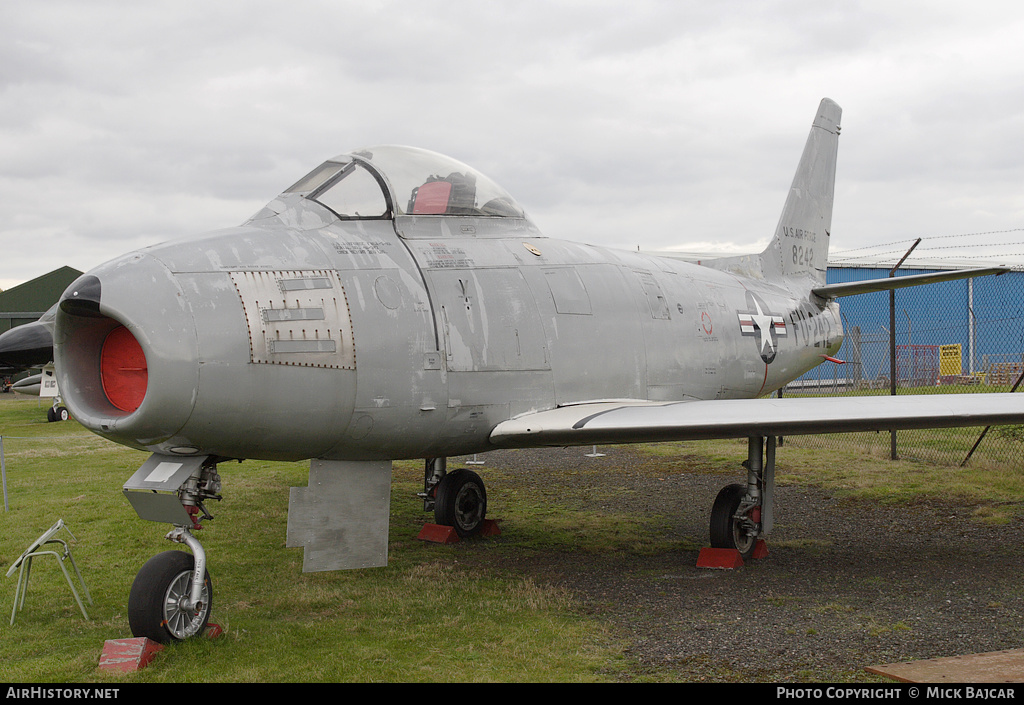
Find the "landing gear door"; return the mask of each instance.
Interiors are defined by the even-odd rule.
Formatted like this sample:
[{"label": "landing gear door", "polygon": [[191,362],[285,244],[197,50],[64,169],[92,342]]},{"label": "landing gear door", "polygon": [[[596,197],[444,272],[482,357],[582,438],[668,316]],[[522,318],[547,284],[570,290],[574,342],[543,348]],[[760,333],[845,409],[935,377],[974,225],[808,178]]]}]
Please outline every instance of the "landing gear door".
[{"label": "landing gear door", "polygon": [[178,526],[192,526],[192,520],[179,499],[178,491],[193,474],[197,474],[208,456],[196,456],[184,457],[159,454],[153,454],[123,486],[123,492],[140,518],[161,523],[168,523]]},{"label": "landing gear door", "polygon": [[58,385],[55,374],[55,366],[51,363],[42,368],[39,397],[44,398],[56,398],[59,394]]}]

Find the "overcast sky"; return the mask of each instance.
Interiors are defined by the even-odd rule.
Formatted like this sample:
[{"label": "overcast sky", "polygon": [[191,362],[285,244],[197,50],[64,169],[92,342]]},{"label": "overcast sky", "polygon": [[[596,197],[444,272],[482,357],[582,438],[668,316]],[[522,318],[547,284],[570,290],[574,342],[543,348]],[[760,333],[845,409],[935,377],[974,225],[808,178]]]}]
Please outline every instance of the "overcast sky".
[{"label": "overcast sky", "polygon": [[0,285],[4,289],[65,265],[85,271],[124,252],[177,237],[239,224],[325,158],[376,143],[410,144],[445,153],[474,166],[510,190],[546,235],[629,249],[750,252],[763,248],[775,225],[818,102],[827,95],[844,107],[832,235],[833,252],[884,253],[893,261],[919,236],[922,255],[963,257],[953,246],[971,244],[971,254],[1024,261],[1024,2],[940,2],[803,2],[778,0],[704,1],[413,0],[394,2],[216,0],[163,2],[5,0],[0,6]]}]

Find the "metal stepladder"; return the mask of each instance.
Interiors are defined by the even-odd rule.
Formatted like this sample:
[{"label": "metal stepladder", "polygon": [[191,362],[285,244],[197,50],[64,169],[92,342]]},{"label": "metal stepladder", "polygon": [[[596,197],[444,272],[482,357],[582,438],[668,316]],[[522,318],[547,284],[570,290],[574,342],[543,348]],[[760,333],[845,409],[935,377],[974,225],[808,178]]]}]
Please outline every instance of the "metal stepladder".
[{"label": "metal stepladder", "polygon": [[[77,603],[85,619],[89,619],[81,598],[64,564],[64,560],[70,560],[89,604],[92,605],[92,600],[87,587],[73,558],[67,542],[54,536],[63,528],[74,540],[78,541],[60,518],[58,521],[32,543],[10,567],[6,574],[9,578],[16,569],[20,568],[18,581],[14,598],[10,624],[14,625],[17,612],[23,608],[28,588],[32,562],[35,557],[51,555],[57,559]],[[62,554],[52,550],[43,550],[48,544],[60,544],[63,548]]]}]

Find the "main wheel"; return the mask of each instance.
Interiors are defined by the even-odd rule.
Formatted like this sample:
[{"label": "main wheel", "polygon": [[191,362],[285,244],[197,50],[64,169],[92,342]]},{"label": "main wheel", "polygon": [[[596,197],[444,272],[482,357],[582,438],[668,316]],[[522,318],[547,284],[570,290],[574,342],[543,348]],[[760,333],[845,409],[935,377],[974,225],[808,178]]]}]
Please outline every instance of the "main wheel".
[{"label": "main wheel", "polygon": [[205,573],[202,594],[202,608],[198,611],[184,607],[190,597],[194,558],[192,554],[181,551],[171,550],[159,554],[150,559],[138,573],[131,588],[128,603],[129,624],[134,637],[146,637],[163,644],[186,639],[202,634],[207,625],[212,609],[213,592],[209,572]]},{"label": "main wheel", "polygon": [[739,484],[733,484],[725,487],[719,492],[712,507],[710,525],[710,539],[712,547],[736,549],[744,559],[748,559],[753,553],[756,543],[756,536],[746,532],[735,516],[746,491],[746,486]]},{"label": "main wheel", "polygon": [[467,537],[477,534],[482,527],[486,514],[487,499],[483,482],[475,472],[463,468],[446,474],[436,487],[435,500],[435,522],[441,526],[453,526],[460,537]]}]

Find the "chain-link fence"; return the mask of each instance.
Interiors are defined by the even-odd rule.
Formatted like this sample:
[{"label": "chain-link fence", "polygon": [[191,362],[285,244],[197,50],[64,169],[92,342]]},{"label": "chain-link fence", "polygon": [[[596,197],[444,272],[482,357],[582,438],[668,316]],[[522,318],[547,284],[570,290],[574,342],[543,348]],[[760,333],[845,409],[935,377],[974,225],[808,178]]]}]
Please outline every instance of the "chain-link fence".
[{"label": "chain-link fence", "polygon": [[[840,299],[845,338],[837,357],[842,363],[827,362],[783,389],[782,395],[869,395],[898,394],[1024,392],[1024,271],[903,289]],[[989,428],[965,428],[811,436],[787,438],[785,443],[866,452],[880,456],[922,460],[949,465],[966,464],[1024,467],[1024,426],[1003,426]],[[829,281],[851,281],[886,277],[889,270],[850,267],[829,269]],[[903,274],[921,273],[927,270],[907,270]]]}]

